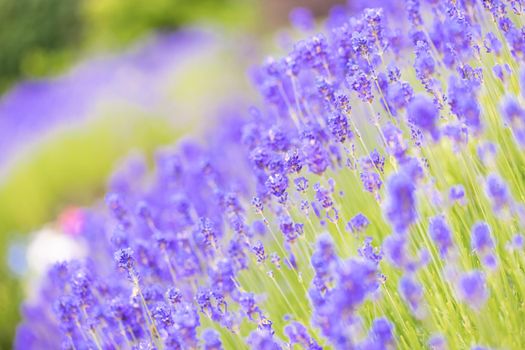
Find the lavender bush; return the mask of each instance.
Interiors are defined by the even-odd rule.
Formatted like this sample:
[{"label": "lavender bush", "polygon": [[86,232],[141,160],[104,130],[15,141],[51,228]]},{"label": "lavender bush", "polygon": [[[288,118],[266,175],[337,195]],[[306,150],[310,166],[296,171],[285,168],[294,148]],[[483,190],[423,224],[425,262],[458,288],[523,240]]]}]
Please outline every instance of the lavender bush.
[{"label": "lavender bush", "polygon": [[[20,349],[244,349],[420,349],[477,349],[494,348],[521,349],[525,347],[525,264],[521,231],[525,223],[524,191],[525,143],[525,73],[519,69],[525,58],[525,29],[522,24],[523,1],[462,1],[391,1],[350,18],[344,6],[332,10],[323,32],[296,43],[285,57],[269,60],[250,73],[263,99],[259,107],[227,114],[222,124],[210,131],[206,142],[182,141],[176,148],[158,151],[155,174],[149,176],[133,166],[119,170],[110,181],[105,210],[97,207],[87,211],[82,238],[91,252],[88,260],[58,263],[49,273],[36,300],[28,300],[23,309],[25,320],[18,328],[16,347]],[[308,11],[294,11],[293,22],[305,31],[312,30]]]}]

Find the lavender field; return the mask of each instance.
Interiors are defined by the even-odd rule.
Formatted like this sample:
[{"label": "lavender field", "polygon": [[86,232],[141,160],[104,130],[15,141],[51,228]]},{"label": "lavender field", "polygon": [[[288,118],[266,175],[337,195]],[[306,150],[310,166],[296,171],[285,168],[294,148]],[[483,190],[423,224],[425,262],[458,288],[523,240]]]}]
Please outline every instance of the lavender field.
[{"label": "lavender field", "polygon": [[[223,25],[209,25],[220,17],[213,11],[191,27],[183,22],[169,32],[162,31],[119,53],[78,62],[68,72],[47,81],[18,83],[0,99],[0,163],[5,172],[0,220],[7,259],[2,267],[10,277],[0,289],[0,300],[18,310],[3,331],[15,349],[350,349],[367,350],[398,349],[525,349],[525,104],[525,0],[420,0],[350,1],[344,3],[302,2],[289,7],[254,2],[233,11],[260,24],[245,27],[226,15]],[[52,198],[26,210],[26,202],[35,203],[47,193]],[[49,193],[31,186],[42,178],[53,180],[41,184]]]}]

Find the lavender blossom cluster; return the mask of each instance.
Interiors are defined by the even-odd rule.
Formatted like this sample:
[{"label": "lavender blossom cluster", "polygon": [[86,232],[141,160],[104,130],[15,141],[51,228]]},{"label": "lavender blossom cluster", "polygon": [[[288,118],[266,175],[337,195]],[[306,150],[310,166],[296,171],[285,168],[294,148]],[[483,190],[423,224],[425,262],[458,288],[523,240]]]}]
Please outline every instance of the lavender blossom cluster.
[{"label": "lavender blossom cluster", "polygon": [[[519,27],[525,2],[513,0],[408,0],[396,1],[350,16],[345,6],[334,8],[322,33],[296,42],[285,57],[268,60],[250,73],[263,101],[259,108],[231,112],[210,132],[205,143],[187,140],[157,153],[155,174],[149,176],[143,163],[130,163],[111,178],[105,209],[86,209],[82,238],[89,249],[89,260],[58,263],[49,273],[36,300],[28,300],[23,309],[24,319],[17,331],[17,349],[299,349],[342,349],[447,348],[484,348],[475,344],[448,339],[447,323],[466,327],[465,337],[485,328],[484,307],[494,311],[516,300],[515,316],[507,316],[520,325],[523,265],[502,279],[503,290],[491,291],[499,280],[489,281],[514,259],[522,264],[523,237],[517,233],[524,226],[524,207],[513,195],[522,191],[522,176],[508,169],[522,163],[525,146],[525,111],[524,106],[525,76],[519,69],[525,58],[525,27]],[[315,30],[310,13],[304,9],[293,13],[293,23],[308,34]],[[518,335],[499,339],[512,347],[524,342]],[[507,157],[496,154],[499,146],[509,152]]]}]

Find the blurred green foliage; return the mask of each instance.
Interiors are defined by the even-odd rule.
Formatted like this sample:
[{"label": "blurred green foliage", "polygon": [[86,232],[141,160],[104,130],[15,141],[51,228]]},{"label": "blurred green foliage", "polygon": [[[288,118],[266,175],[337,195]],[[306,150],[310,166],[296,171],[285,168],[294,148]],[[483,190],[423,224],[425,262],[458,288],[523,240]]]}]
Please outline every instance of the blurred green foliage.
[{"label": "blurred green foliage", "polygon": [[132,41],[153,29],[160,30],[170,30],[179,26],[200,22],[213,23],[232,28],[247,27],[255,23],[256,4],[255,0],[151,0],[147,1],[139,0],[106,0],[102,1],[96,0],[84,0],[83,13],[85,15],[84,20],[87,26],[86,35],[87,42],[118,45]]},{"label": "blurred green foliage", "polygon": [[[39,73],[43,70],[49,73],[64,65],[69,59],[71,50],[77,46],[82,33],[80,0],[0,0],[0,91],[7,89],[11,84],[21,77],[34,73],[33,66]],[[45,60],[45,70],[42,59],[49,55],[51,59]]]},{"label": "blurred green foliage", "polygon": [[66,67],[84,52],[102,47],[107,48],[118,47],[129,43],[154,30],[172,30],[187,24],[204,21],[208,23],[212,22],[230,28],[246,28],[255,23],[255,0],[125,0],[0,0],[0,93],[6,90],[19,79],[52,75]]}]

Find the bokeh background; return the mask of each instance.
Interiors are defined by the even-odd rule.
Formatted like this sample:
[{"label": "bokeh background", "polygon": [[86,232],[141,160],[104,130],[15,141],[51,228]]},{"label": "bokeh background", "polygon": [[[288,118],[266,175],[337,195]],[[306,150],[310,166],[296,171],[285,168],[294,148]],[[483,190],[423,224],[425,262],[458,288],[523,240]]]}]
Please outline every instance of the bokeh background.
[{"label": "bokeh background", "polygon": [[238,110],[240,100],[249,102],[252,98],[246,72],[251,65],[263,59],[263,52],[279,51],[279,42],[294,34],[288,23],[288,12],[296,6],[309,7],[318,18],[324,17],[331,6],[342,1],[326,0],[59,0],[0,0],[0,257],[0,349],[9,349],[19,317],[20,301],[30,293],[47,262],[79,253],[67,241],[69,235],[74,235],[76,219],[82,213],[81,208],[102,197],[110,173],[126,158],[141,157],[151,161],[156,148],[172,143],[187,134],[198,135],[217,120],[220,112],[235,104]]}]

